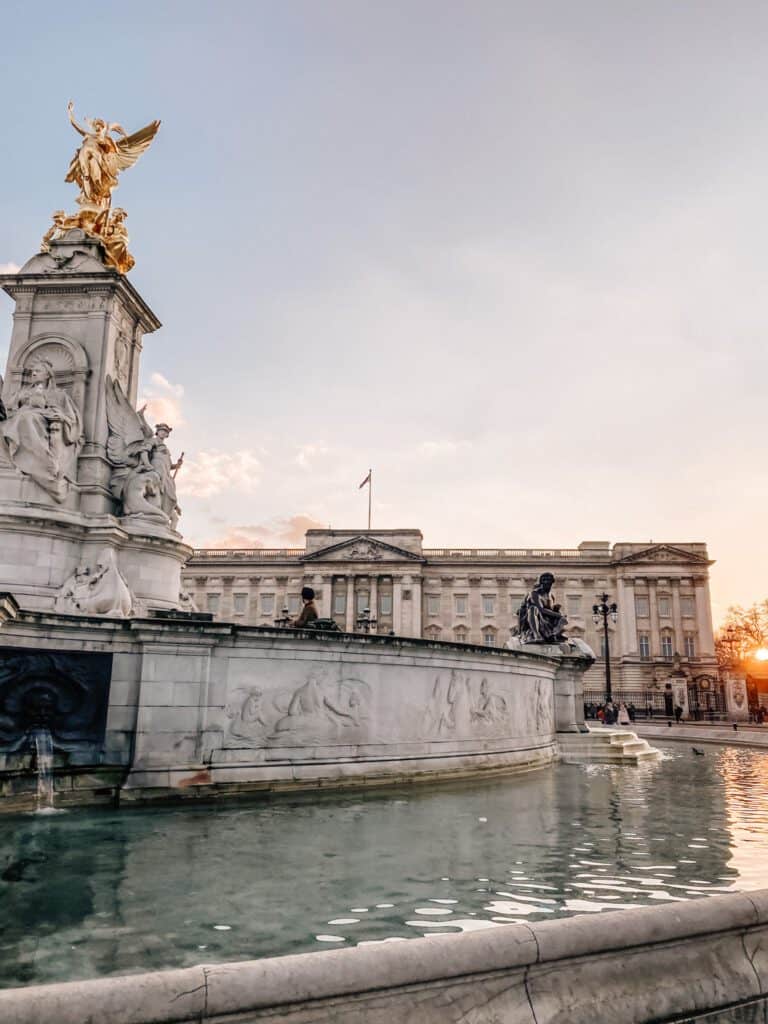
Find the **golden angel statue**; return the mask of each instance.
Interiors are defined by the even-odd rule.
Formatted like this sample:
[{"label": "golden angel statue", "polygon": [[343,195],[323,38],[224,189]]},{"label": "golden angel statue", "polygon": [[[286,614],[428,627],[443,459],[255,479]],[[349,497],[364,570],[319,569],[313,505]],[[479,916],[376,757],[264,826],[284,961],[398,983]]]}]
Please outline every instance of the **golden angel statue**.
[{"label": "golden angel statue", "polygon": [[[120,124],[105,122],[102,118],[84,119],[89,131],[78,124],[74,116],[74,106],[71,100],[67,108],[71,124],[84,139],[71,162],[65,181],[77,183],[81,190],[77,200],[79,206],[107,210],[111,203],[111,194],[118,184],[118,174],[134,165],[151,144],[161,124],[156,120],[129,136]],[[120,135],[119,139],[112,138],[113,134]]]},{"label": "golden angel statue", "polygon": [[53,223],[42,239],[41,251],[49,253],[52,241],[63,237],[70,229],[79,228],[100,241],[104,248],[106,265],[123,274],[127,273],[135,262],[128,250],[129,239],[124,222],[127,215],[121,208],[111,209],[112,192],[118,185],[118,174],[134,165],[151,144],[161,123],[156,120],[129,136],[121,125],[98,118],[84,118],[85,128],[75,120],[73,104],[70,100],[67,108],[71,124],[82,137],[83,141],[71,161],[65,180],[77,184],[81,190],[76,200],[80,210],[75,214],[67,215],[62,211],[56,211],[53,216]]}]

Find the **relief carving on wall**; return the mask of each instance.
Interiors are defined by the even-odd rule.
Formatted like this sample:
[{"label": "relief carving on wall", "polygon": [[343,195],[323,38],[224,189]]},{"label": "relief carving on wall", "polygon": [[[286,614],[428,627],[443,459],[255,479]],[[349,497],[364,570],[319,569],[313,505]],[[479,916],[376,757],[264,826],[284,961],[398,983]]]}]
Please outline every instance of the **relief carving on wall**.
[{"label": "relief carving on wall", "polygon": [[383,556],[381,550],[375,545],[369,542],[361,542],[354,545],[349,551],[349,558],[364,561],[372,561],[381,560]]},{"label": "relief carving on wall", "polygon": [[[267,698],[259,687],[240,687],[233,692],[225,713],[230,722],[225,730],[224,747],[229,749],[242,747],[265,748],[357,744],[368,740],[367,720],[370,698],[368,685],[358,679],[327,680],[321,674],[311,673],[305,681],[293,689],[281,690]],[[280,755],[273,753],[272,759]]]},{"label": "relief carving on wall", "polygon": [[60,588],[54,603],[54,610],[66,614],[94,615],[112,617],[126,617],[130,615],[134,601],[127,583],[118,567],[115,552],[110,548],[104,548],[98,557],[95,567],[84,566],[78,567]]},{"label": "relief carving on wall", "polygon": [[498,733],[508,723],[509,711],[507,700],[499,694],[492,691],[487,678],[483,677],[480,681],[452,670],[448,679],[436,676],[427,713],[427,735],[451,735],[468,738]]}]

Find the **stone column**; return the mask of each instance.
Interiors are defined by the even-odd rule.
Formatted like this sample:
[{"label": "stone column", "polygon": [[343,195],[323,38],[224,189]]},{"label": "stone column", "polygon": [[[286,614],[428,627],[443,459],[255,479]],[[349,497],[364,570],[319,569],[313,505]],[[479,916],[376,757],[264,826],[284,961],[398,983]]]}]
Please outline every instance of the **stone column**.
[{"label": "stone column", "polygon": [[394,632],[399,635],[403,633],[402,612],[402,596],[403,582],[401,577],[393,577],[393,604],[392,608],[393,626]]},{"label": "stone column", "polygon": [[681,610],[680,593],[680,583],[679,579],[671,579],[670,582],[672,597],[672,611],[674,635],[673,646],[673,652],[682,655],[685,653],[684,639]]},{"label": "stone column", "polygon": [[619,617],[623,620],[625,629],[625,654],[639,655],[639,648],[637,634],[637,626],[635,600],[635,583],[634,579],[625,578],[621,581],[623,585],[623,604],[619,601]]},{"label": "stone column", "polygon": [[705,575],[700,577],[694,577],[694,581],[696,616],[698,635],[698,651],[703,656],[714,657],[714,637],[708,579]]},{"label": "stone column", "polygon": [[[371,617],[378,619],[378,576],[374,575],[370,577],[370,582],[369,605]],[[378,629],[376,626],[375,633]]]},{"label": "stone column", "polygon": [[276,595],[275,599],[276,605],[274,618],[282,617],[283,613],[283,609],[287,603],[287,596],[288,576],[275,576],[276,586]]},{"label": "stone column", "polygon": [[318,614],[322,617],[328,618],[332,617],[333,611],[333,577],[326,575],[315,575],[316,584],[315,588],[321,587],[323,595],[322,599],[319,603],[319,607]]},{"label": "stone column", "polygon": [[593,663],[591,658],[586,658],[581,655],[568,655],[562,657],[556,671],[554,679],[554,698],[555,728],[557,733],[585,733],[589,731],[584,720],[584,706],[583,685],[584,673]]},{"label": "stone column", "polygon": [[410,635],[418,638],[422,637],[422,580],[420,576],[414,576],[412,586],[412,613],[411,630]]},{"label": "stone column", "polygon": [[354,628],[355,610],[354,606],[355,602],[355,576],[350,574],[347,578],[346,617],[345,622],[345,630],[348,632],[353,632]]},{"label": "stone column", "polygon": [[661,655],[659,619],[657,597],[657,585],[656,580],[648,578],[650,624],[650,649],[651,657],[654,658]]}]

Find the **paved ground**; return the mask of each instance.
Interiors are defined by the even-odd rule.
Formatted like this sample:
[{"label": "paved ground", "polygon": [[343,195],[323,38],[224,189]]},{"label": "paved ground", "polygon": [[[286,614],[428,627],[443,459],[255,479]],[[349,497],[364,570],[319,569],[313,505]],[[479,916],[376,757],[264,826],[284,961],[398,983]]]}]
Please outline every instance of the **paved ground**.
[{"label": "paved ground", "polygon": [[768,725],[760,725],[745,723],[737,723],[737,728],[731,723],[687,723],[666,725],[666,722],[650,723],[636,721],[629,728],[645,739],[676,740],[698,743],[711,743],[768,748]]}]

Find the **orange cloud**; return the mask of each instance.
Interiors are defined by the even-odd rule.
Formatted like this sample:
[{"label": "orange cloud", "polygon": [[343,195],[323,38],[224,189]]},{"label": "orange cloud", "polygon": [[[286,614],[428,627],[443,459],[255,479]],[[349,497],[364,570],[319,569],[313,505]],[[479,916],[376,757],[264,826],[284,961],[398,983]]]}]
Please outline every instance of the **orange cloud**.
[{"label": "orange cloud", "polygon": [[223,535],[204,543],[203,547],[226,548],[264,548],[303,547],[307,529],[321,528],[324,524],[315,520],[309,515],[301,513],[285,518],[275,518],[264,524],[237,526],[230,527]]}]

